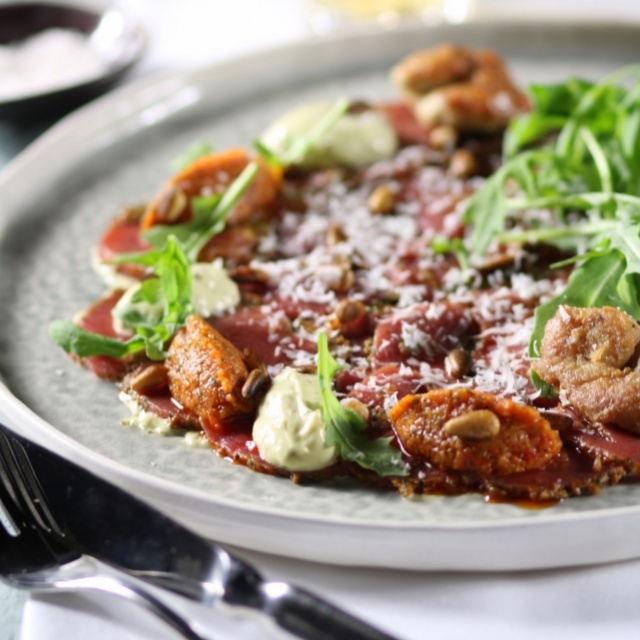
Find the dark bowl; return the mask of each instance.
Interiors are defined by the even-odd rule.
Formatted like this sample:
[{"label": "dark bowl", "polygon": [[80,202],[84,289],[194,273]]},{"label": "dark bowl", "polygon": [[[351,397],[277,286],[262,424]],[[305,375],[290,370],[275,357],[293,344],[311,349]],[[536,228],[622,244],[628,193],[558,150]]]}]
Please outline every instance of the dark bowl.
[{"label": "dark bowl", "polygon": [[105,92],[120,80],[142,56],[146,46],[146,33],[140,25],[120,10],[111,8],[103,10],[72,5],[39,2],[39,3],[0,4],[0,46],[18,42],[49,28],[69,29],[83,34],[89,39],[103,62],[103,71],[92,79],[74,84],[65,83],[57,88],[0,101],[0,119],[17,120],[49,119],[62,115]]}]

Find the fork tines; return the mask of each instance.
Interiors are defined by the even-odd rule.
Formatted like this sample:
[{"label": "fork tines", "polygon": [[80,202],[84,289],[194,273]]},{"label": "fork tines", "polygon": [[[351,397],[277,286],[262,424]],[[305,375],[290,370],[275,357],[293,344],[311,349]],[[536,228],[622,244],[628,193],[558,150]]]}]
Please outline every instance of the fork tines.
[{"label": "fork tines", "polygon": [[[54,534],[61,537],[65,536],[63,529],[57,522],[51,509],[48,504],[24,447],[18,439],[4,430],[0,430],[0,482],[11,500],[18,509],[28,511],[38,527],[48,534]],[[9,509],[8,505],[4,505],[5,512]]]}]

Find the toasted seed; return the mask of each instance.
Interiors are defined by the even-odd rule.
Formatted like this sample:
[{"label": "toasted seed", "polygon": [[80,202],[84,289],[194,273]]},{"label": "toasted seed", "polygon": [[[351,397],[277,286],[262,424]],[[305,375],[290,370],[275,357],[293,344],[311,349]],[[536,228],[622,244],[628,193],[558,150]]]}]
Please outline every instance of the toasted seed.
[{"label": "toasted seed", "polygon": [[135,205],[126,207],[122,210],[120,214],[121,218],[126,222],[132,222],[130,223],[139,222],[142,218],[148,205],[142,204]]},{"label": "toasted seed", "polygon": [[450,159],[449,168],[452,174],[458,177],[471,177],[478,171],[477,162],[475,157],[468,149],[459,149],[452,154]]},{"label": "toasted seed", "polygon": [[476,269],[483,275],[499,270],[511,267],[514,265],[516,259],[514,255],[506,253],[496,255],[486,258]]},{"label": "toasted seed", "polygon": [[316,272],[317,277],[324,283],[327,288],[337,292],[346,292],[353,286],[354,280],[354,276],[351,265],[348,261],[340,261],[342,262],[322,264],[318,265]]},{"label": "toasted seed", "polygon": [[326,242],[327,246],[333,246],[340,243],[345,241],[348,238],[341,225],[335,223],[331,223],[327,229],[326,238]]},{"label": "toasted seed", "polygon": [[165,189],[161,195],[157,205],[157,215],[159,220],[163,223],[171,223],[176,221],[184,211],[188,203],[187,195],[180,189],[172,185],[169,188]]},{"label": "toasted seed", "polygon": [[452,149],[456,144],[458,137],[458,132],[452,125],[442,125],[434,128],[429,135],[429,144],[435,149],[439,150]]},{"label": "toasted seed", "polygon": [[257,399],[266,391],[271,381],[269,374],[263,369],[255,369],[250,372],[242,387],[241,392],[242,397],[249,399]]},{"label": "toasted seed", "polygon": [[400,299],[400,294],[395,291],[388,289],[389,290],[384,290],[380,292],[380,298],[383,303],[391,305],[394,305],[398,303]]},{"label": "toasted seed", "polygon": [[341,292],[345,292],[351,289],[354,283],[355,279],[354,274],[350,267],[344,269],[342,278],[339,284],[335,289],[336,291]]},{"label": "toasted seed", "polygon": [[336,308],[336,317],[341,324],[348,324],[358,320],[366,314],[366,309],[363,303],[359,301],[351,300],[346,299],[340,302]]},{"label": "toasted seed", "polygon": [[449,435],[471,440],[484,440],[496,436],[500,430],[500,422],[498,416],[490,410],[480,409],[450,419],[443,425],[443,430]]},{"label": "toasted seed", "polygon": [[354,412],[361,418],[365,421],[368,421],[369,415],[369,411],[366,405],[357,399],[352,397],[344,398],[340,401],[343,407]]},{"label": "toasted seed", "polygon": [[396,195],[393,189],[388,185],[383,184],[375,188],[368,198],[367,204],[371,212],[377,214],[386,214],[390,213],[394,210],[396,203]]},{"label": "toasted seed", "polygon": [[244,265],[229,270],[229,275],[236,283],[255,284],[264,284],[269,282],[270,277],[268,273],[260,269],[246,265]]},{"label": "toasted seed", "polygon": [[347,111],[349,114],[356,115],[369,111],[372,109],[371,105],[365,101],[361,100],[355,100],[350,103]]},{"label": "toasted seed", "polygon": [[143,393],[152,389],[158,389],[168,386],[168,375],[167,370],[164,364],[156,363],[147,367],[138,373],[130,382],[130,388],[137,393]]},{"label": "toasted seed", "polygon": [[459,379],[465,376],[471,371],[473,364],[472,356],[466,349],[458,348],[450,352],[445,359],[445,368],[448,374],[455,378]]}]

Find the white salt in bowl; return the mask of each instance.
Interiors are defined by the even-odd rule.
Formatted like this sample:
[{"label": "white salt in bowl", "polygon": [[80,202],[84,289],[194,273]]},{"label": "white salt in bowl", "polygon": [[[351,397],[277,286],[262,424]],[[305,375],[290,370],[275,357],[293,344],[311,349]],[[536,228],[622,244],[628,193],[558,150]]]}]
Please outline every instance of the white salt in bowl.
[{"label": "white salt in bowl", "polygon": [[112,8],[102,10],[77,4],[60,4],[47,2],[0,4],[0,119],[42,119],[61,115],[103,93],[117,82],[141,57],[146,46],[146,34],[142,26],[121,10]]}]

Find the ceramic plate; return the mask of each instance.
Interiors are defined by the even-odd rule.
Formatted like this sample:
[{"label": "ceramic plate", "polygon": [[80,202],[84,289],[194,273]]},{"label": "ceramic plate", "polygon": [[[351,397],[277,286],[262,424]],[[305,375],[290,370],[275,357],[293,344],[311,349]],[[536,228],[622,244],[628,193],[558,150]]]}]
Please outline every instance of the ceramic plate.
[{"label": "ceramic plate", "polygon": [[89,267],[89,252],[107,223],[121,206],[149,199],[170,174],[170,161],[194,140],[208,140],[218,149],[251,142],[275,116],[297,103],[347,96],[375,101],[393,96],[385,71],[405,53],[443,41],[494,47],[505,55],[519,83],[562,80],[572,73],[597,79],[620,66],[640,60],[640,27],[598,24],[484,23],[426,30],[416,29],[305,42],[212,67],[131,85],[89,106],[50,131],[13,162],[0,177],[0,370],[7,386],[0,389],[0,405],[11,423],[27,434],[147,499],[190,526],[222,542],[273,553],[332,563],[432,570],[509,570],[595,563],[640,556],[640,485],[609,488],[597,496],[570,500],[551,508],[534,510],[506,504],[488,504],[476,496],[408,499],[343,483],[306,487],[255,473],[217,458],[209,449],[189,449],[181,439],[147,435],[120,423],[127,412],[117,400],[114,387],[81,369],[48,340],[47,327],[52,320],[71,316],[103,292],[101,283]]}]

